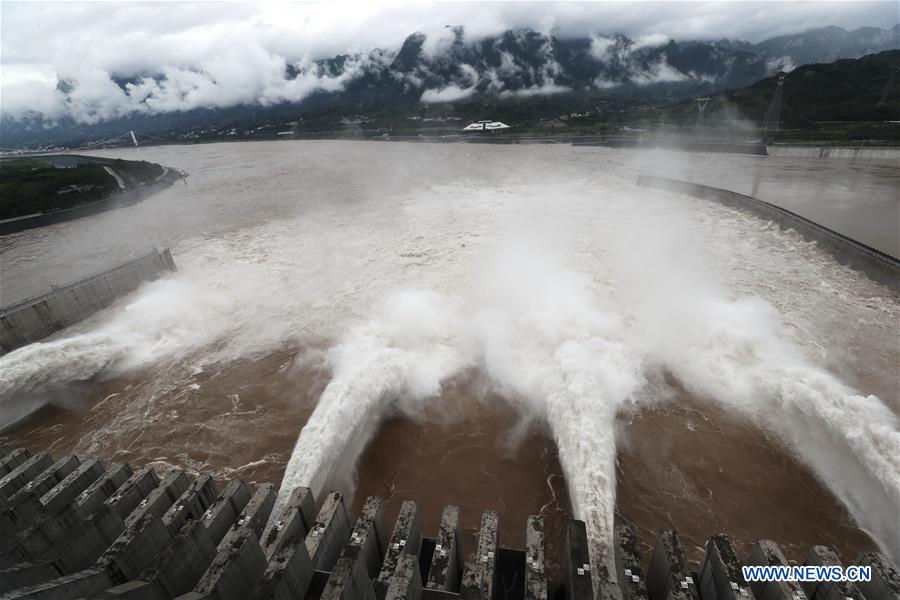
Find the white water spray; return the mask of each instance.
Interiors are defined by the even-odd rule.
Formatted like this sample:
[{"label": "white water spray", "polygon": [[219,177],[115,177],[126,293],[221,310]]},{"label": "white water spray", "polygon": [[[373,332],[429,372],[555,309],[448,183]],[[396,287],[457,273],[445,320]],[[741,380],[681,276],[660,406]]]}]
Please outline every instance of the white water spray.
[{"label": "white water spray", "polygon": [[[441,382],[465,367],[481,367],[523,412],[546,419],[559,448],[576,515],[588,521],[595,566],[606,560],[615,502],[615,416],[638,395],[651,370],[671,372],[690,390],[734,405],[789,441],[871,532],[891,546],[889,517],[897,512],[898,500],[889,483],[896,480],[896,418],[876,398],[857,396],[807,354],[811,346],[848,335],[845,329],[828,330],[836,312],[864,323],[876,360],[892,329],[871,324],[897,317],[897,307],[878,288],[838,266],[793,234],[781,232],[755,219],[695,199],[640,191],[616,178],[622,155],[593,149],[542,149],[538,156],[523,149],[417,149],[399,157],[423,182],[413,191],[360,202],[360,190],[383,176],[384,164],[366,153],[348,160],[346,146],[323,159],[311,145],[304,179],[332,173],[322,186],[295,177],[298,158],[281,153],[282,145],[252,167],[270,169],[236,194],[220,181],[236,167],[207,170],[206,209],[219,220],[230,214],[264,213],[276,196],[283,213],[296,197],[301,204],[308,189],[324,189],[322,205],[304,204],[302,217],[247,227],[237,221],[203,239],[177,244],[180,271],[169,291],[162,281],[142,289],[134,298],[148,310],[112,311],[83,331],[3,357],[2,408],[48,384],[63,383],[180,355],[223,356],[225,364],[308,334],[339,340],[331,354],[334,377],[295,446],[282,489],[309,484],[319,493],[351,476],[354,463],[384,415],[395,406],[416,407],[439,395]],[[498,231],[521,228],[517,221],[533,223],[518,244],[501,244],[498,263],[477,283]],[[441,151],[440,168],[461,182],[430,186],[422,155]],[[681,242],[696,237],[711,268],[684,258]],[[706,226],[679,237],[678,214]],[[788,329],[800,322],[814,338],[793,340]],[[225,154],[231,149],[208,145],[179,152]],[[399,144],[379,149],[379,157],[404,151]],[[180,302],[178,290],[189,281],[198,283]],[[362,322],[342,334],[340,325],[350,318]],[[565,251],[553,252],[561,238],[571,240]],[[414,287],[441,291],[390,293]],[[373,297],[387,300],[373,312]],[[194,185],[191,201],[204,200]],[[709,277],[719,287],[699,285]],[[246,166],[245,156],[228,164]],[[817,294],[824,280],[829,294]],[[600,159],[613,167],[597,169]],[[368,168],[364,176],[345,177]],[[655,247],[654,238],[671,243]]]},{"label": "white water spray", "polygon": [[0,358],[0,429],[18,420],[39,408],[63,386],[76,382],[89,380],[113,367],[124,370],[155,362],[163,357],[181,354],[208,344],[227,330],[231,303],[222,296],[189,282],[185,277],[176,276],[148,283],[126,299],[120,309],[98,315],[99,322],[86,323],[75,330],[83,331],[48,341],[27,345]]},{"label": "white water spray", "polygon": [[[616,263],[624,299],[632,306],[635,333],[649,362],[672,374],[693,394],[719,402],[750,417],[762,427],[777,434],[847,507],[859,525],[874,537],[891,557],[900,558],[900,528],[897,524],[900,513],[900,420],[878,397],[860,395],[825,370],[814,365],[788,335],[789,329],[774,306],[758,297],[730,298],[706,275],[708,258],[697,241],[703,239],[696,227],[683,222],[674,226],[683,235],[655,236],[650,226],[634,240],[645,252],[620,256]],[[657,267],[668,256],[665,270]],[[653,268],[655,277],[642,277]]]},{"label": "white water spray", "polygon": [[273,515],[277,513],[297,486],[309,486],[316,496],[331,489],[353,490],[353,468],[359,455],[373,436],[390,405],[400,399],[415,402],[437,397],[443,380],[465,366],[459,348],[458,312],[441,297],[430,291],[406,290],[393,294],[385,300],[371,321],[351,329],[330,354],[334,377],[324,391],[317,407],[300,434],[285,472]]},{"label": "white water spray", "polygon": [[692,393],[717,400],[747,415],[784,440],[848,508],[861,527],[872,533],[890,555],[900,558],[900,530],[897,519],[900,509],[900,421],[877,397],[859,395],[828,373],[809,364],[797,348],[783,338],[780,318],[770,305],[755,299],[732,301],[709,298],[695,299],[689,312],[679,312],[670,319],[671,326],[661,337],[656,356]]},{"label": "white water spray", "polygon": [[492,268],[465,299],[452,300],[430,293],[401,294],[387,298],[374,321],[353,328],[333,351],[335,373],[318,406],[299,437],[286,470],[277,505],[281,507],[295,486],[304,485],[321,495],[327,483],[352,490],[353,467],[390,405],[438,396],[441,382],[464,368],[475,366],[486,372],[501,391],[526,415],[544,419],[551,427],[568,483],[575,513],[587,523],[595,574],[612,571],[614,558],[609,551],[613,528],[615,497],[615,421],[617,411],[642,383],[641,360],[629,349],[627,327],[609,310],[608,299],[588,278],[557,264],[550,249],[520,242],[505,244]]}]

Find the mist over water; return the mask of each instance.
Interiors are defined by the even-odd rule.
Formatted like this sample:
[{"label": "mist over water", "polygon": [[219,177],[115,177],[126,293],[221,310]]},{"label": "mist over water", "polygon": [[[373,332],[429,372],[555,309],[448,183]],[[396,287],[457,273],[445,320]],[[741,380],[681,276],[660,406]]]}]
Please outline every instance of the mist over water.
[{"label": "mist over water", "polygon": [[[279,505],[294,486],[353,491],[355,465],[384,418],[399,412],[416,420],[438,411],[447,381],[475,369],[528,422],[544,423],[557,446],[575,515],[587,522],[595,567],[612,564],[608,549],[616,508],[616,442],[622,416],[675,398],[660,391],[659,380],[672,378],[693,396],[714,402],[772,432],[796,453],[894,558],[900,557],[900,536],[894,518],[900,508],[900,396],[896,379],[900,302],[885,289],[838,265],[800,237],[741,213],[686,196],[642,190],[633,185],[634,174],[646,166],[640,155],[596,149],[284,143],[146,149],[146,158],[192,172],[188,188],[173,188],[140,205],[101,216],[148,223],[150,244],[172,244],[179,273],[148,285],[114,307],[44,343],[26,347],[1,358],[0,398],[4,415],[25,413],[28,402],[56,401],[71,383],[106,379],[158,364],[181,365],[165,372],[167,387],[189,386],[191,376],[289,347],[317,345],[329,378],[287,461]],[[43,234],[25,232],[2,249],[14,282],[24,280],[18,265],[47,250]],[[59,245],[75,244],[94,223],[54,225]],[[236,193],[228,191],[232,181],[254,181]],[[105,242],[112,250],[129,242],[115,238]],[[86,241],[85,254],[97,255],[96,242]]]}]

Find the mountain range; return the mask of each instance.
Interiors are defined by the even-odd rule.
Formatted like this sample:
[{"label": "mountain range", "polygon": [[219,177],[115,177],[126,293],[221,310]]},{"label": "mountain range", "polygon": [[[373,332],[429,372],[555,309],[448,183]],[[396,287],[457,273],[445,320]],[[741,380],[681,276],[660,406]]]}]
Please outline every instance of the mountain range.
[{"label": "mountain range", "polygon": [[[900,48],[900,23],[888,29],[866,27],[850,31],[837,27],[827,27],[752,43],[739,40],[675,40],[659,34],[633,38],[622,35],[597,35],[579,38],[560,38],[525,28],[470,41],[461,27],[448,27],[444,36],[430,37],[418,32],[408,36],[400,48],[285,64],[284,85],[277,97],[260,98],[258,102],[221,108],[195,107],[162,112],[153,99],[167,89],[167,75],[139,73],[114,78],[124,95],[136,103],[132,115],[88,125],[69,118],[50,122],[37,115],[29,119],[13,119],[4,115],[0,124],[4,147],[68,143],[93,139],[132,128],[156,135],[229,123],[245,128],[252,124],[313,121],[325,114],[333,122],[387,113],[413,113],[448,105],[466,114],[484,102],[535,103],[548,107],[570,104],[580,97],[603,98],[612,105],[669,102],[746,86],[780,72],[788,72],[806,63],[827,63]],[[60,80],[56,92],[68,97],[81,85],[76,80]]]},{"label": "mountain range", "polygon": [[644,96],[660,92],[677,96],[725,88],[745,86],[781,70],[788,71],[802,64],[857,57],[900,47],[900,24],[890,29],[862,28],[850,32],[835,26],[766,40],[757,44],[731,40],[678,42],[664,36],[652,35],[634,39],[621,35],[561,39],[531,30],[509,31],[469,43],[462,28],[450,28],[450,34],[434,42],[421,33],[410,35],[396,53],[374,52],[367,57],[343,56],[317,62],[315,68],[337,78],[352,64],[363,65],[361,74],[348,80],[342,93],[358,99],[372,94],[375,99],[387,92],[392,100],[402,99],[426,103],[453,102],[472,97],[489,95],[520,97],[601,90]]}]

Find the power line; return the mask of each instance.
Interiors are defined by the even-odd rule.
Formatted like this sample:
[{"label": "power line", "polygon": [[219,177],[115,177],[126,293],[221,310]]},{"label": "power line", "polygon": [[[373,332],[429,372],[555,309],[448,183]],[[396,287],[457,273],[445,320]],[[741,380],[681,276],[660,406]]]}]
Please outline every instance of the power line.
[{"label": "power line", "polygon": [[782,100],[782,92],[785,79],[785,74],[779,76],[775,92],[764,117],[763,126],[763,130],[778,130],[780,127],[780,120]]},{"label": "power line", "polygon": [[95,142],[88,144],[83,144],[79,149],[86,149],[112,143],[113,143],[132,134],[128,131],[116,137]]},{"label": "power line", "polygon": [[167,141],[167,140],[152,135],[147,133],[141,132],[136,132],[138,136],[145,137],[159,141],[163,142]]},{"label": "power line", "polygon": [[876,106],[882,106],[886,105],[887,100],[890,93],[893,87],[898,71],[900,71],[900,67],[893,67],[892,71],[879,99]]},{"label": "power line", "polygon": [[81,149],[93,148],[99,146],[115,143],[124,139],[126,142],[130,141],[135,147],[140,147],[140,138],[147,138],[164,143],[166,140],[146,133],[132,130],[129,130],[115,137],[110,138],[86,144],[80,146]]}]

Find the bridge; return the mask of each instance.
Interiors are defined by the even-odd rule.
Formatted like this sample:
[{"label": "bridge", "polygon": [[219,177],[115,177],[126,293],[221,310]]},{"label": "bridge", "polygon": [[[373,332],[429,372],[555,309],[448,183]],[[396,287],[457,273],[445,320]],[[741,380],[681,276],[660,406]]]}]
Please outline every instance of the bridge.
[{"label": "bridge", "polygon": [[145,145],[156,142],[161,143],[165,143],[168,141],[163,139],[146,133],[129,130],[117,136],[84,144],[73,150],[82,150],[109,147],[119,147],[123,145],[132,145],[136,148],[141,146],[140,140],[143,140]]}]

